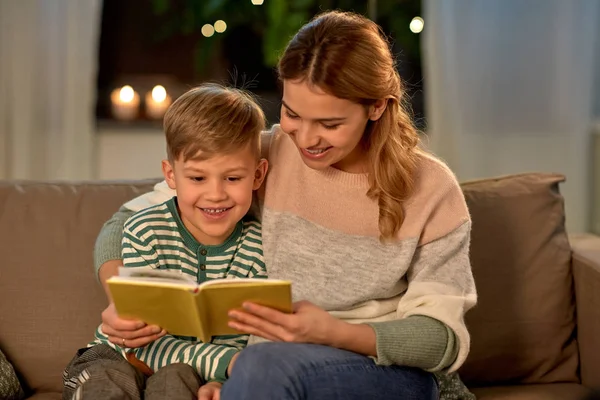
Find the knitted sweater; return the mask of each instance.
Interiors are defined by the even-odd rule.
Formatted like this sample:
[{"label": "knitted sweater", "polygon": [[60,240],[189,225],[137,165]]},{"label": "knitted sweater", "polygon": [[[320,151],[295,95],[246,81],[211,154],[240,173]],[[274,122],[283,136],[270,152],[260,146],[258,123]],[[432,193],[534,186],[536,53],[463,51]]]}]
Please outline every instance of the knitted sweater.
[{"label": "knitted sweater", "polygon": [[[464,314],[476,304],[476,294],[469,260],[470,218],[463,195],[453,174],[444,164],[433,157],[423,154],[417,167],[415,191],[405,205],[405,219],[394,243],[383,244],[379,241],[378,204],[367,197],[368,179],[367,174],[350,174],[331,168],[324,170],[312,170],[305,165],[291,139],[276,126],[268,137],[267,149],[270,168],[264,189],[261,194],[264,256],[270,278],[290,279],[294,285],[294,298],[308,300],[347,322],[370,324],[376,332],[377,363],[413,366],[432,371],[455,371],[464,361],[469,351],[469,335],[464,323]],[[152,193],[133,200],[125,206],[133,211],[160,202],[173,195],[163,182]],[[115,258],[109,238],[114,234],[110,221],[96,248],[96,266]]]}]

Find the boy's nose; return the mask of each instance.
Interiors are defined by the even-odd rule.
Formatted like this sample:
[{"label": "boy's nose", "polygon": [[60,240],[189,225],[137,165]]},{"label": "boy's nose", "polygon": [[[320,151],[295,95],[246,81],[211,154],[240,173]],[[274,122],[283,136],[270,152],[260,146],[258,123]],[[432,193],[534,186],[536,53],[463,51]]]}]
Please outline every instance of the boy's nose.
[{"label": "boy's nose", "polygon": [[215,201],[224,200],[227,196],[227,194],[224,187],[224,183],[223,182],[219,180],[220,181],[215,181],[210,187],[205,196],[208,200]]}]

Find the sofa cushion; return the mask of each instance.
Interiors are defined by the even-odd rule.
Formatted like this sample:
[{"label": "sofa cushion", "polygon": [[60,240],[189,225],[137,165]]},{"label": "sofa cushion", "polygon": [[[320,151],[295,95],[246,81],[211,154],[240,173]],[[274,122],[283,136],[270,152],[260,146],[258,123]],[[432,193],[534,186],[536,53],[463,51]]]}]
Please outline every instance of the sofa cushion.
[{"label": "sofa cushion", "polygon": [[62,400],[63,397],[61,392],[41,392],[33,395],[32,396],[27,398],[27,400]]},{"label": "sofa cushion", "polygon": [[572,383],[567,383],[561,384],[556,384],[521,385],[517,386],[495,387],[489,387],[476,389],[472,389],[478,400],[563,400],[567,399],[580,400],[584,400],[586,396],[590,393],[590,390],[578,384]]},{"label": "sofa cushion", "polygon": [[459,374],[471,386],[485,386],[489,384],[524,383],[577,382],[578,350],[574,334],[575,327],[573,281],[570,264],[571,252],[564,225],[565,217],[563,199],[559,192],[559,183],[565,181],[562,175],[532,173],[468,182],[462,185],[472,218],[471,262],[479,297],[477,306],[467,314],[466,321],[472,337],[471,353]]},{"label": "sofa cushion", "polygon": [[100,313],[107,303],[103,292],[93,273],[92,250],[97,235],[102,225],[124,202],[152,189],[153,180],[131,183],[82,183],[78,184],[37,182],[0,182],[0,317],[0,344],[15,368],[27,393],[46,392],[62,392],[62,371],[79,347],[84,347],[93,337],[94,331],[100,322]]}]

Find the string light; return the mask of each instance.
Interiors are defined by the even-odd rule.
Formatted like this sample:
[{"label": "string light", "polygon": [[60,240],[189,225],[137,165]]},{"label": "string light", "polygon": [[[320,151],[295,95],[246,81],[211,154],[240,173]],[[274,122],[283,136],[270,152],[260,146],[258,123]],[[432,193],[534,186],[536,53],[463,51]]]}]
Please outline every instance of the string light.
[{"label": "string light", "polygon": [[222,33],[226,30],[227,26],[225,22],[223,20],[219,20],[214,23],[214,30],[218,33]]},{"label": "string light", "polygon": [[424,27],[424,19],[418,16],[412,19],[409,26],[412,33],[421,33]]},{"label": "string light", "polygon": [[214,35],[215,31],[214,27],[210,24],[205,24],[201,29],[201,31],[202,35],[206,37],[210,37]]},{"label": "string light", "polygon": [[262,5],[264,2],[264,0],[251,0],[252,4],[255,5]]}]

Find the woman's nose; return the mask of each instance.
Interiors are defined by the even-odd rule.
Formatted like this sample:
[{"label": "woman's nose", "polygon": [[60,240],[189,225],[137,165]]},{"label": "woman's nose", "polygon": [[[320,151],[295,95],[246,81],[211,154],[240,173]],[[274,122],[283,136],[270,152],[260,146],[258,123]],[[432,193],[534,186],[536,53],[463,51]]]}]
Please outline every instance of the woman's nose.
[{"label": "woman's nose", "polygon": [[296,143],[299,148],[308,148],[313,147],[318,145],[319,141],[318,136],[314,135],[312,130],[310,124],[306,122],[303,122],[298,125],[297,129],[293,132],[295,139]]}]

